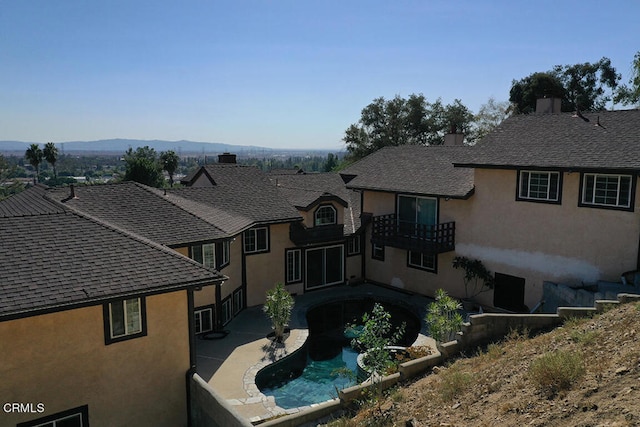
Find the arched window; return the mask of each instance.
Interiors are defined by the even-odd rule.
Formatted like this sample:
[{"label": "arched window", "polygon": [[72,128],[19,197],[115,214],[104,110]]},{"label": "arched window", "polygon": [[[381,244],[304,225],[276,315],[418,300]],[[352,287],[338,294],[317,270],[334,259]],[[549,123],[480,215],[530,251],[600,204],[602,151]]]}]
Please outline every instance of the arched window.
[{"label": "arched window", "polygon": [[336,219],[336,212],[335,208],[331,205],[323,205],[318,208],[315,212],[315,226],[320,226],[325,225],[336,224],[337,220]]}]

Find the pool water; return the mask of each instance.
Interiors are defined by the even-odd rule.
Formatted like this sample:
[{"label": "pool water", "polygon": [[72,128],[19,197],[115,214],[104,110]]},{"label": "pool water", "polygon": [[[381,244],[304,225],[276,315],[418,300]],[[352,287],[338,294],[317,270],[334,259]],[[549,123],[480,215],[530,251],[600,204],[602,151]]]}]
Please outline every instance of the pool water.
[{"label": "pool water", "polygon": [[[285,409],[289,409],[313,404],[329,400],[337,397],[337,391],[356,384],[357,364],[356,360],[358,353],[349,346],[345,346],[337,356],[324,360],[314,360],[308,358],[306,366],[300,376],[292,380],[286,379],[278,383],[272,383],[261,389],[262,393],[268,396],[274,396],[277,405]],[[335,370],[348,368],[354,375],[339,375]]]}]

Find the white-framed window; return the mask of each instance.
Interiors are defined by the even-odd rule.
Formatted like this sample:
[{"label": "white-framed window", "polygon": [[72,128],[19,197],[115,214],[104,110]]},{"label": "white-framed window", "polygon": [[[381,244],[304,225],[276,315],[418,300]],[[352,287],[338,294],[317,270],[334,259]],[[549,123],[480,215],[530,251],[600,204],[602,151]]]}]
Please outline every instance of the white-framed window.
[{"label": "white-framed window", "polygon": [[286,283],[294,283],[302,281],[301,272],[301,250],[299,249],[286,250]]},{"label": "white-framed window", "polygon": [[209,267],[216,268],[216,258],[215,243],[209,243],[207,244],[195,245],[191,247],[192,259],[197,262]]},{"label": "white-framed window", "polygon": [[248,230],[243,233],[244,245],[244,249],[245,253],[250,253],[265,252],[269,250],[269,238],[268,227],[260,227],[254,228]]},{"label": "white-framed window", "polygon": [[582,188],[581,205],[588,206],[597,206],[630,209],[633,207],[633,177],[629,175],[601,174],[583,173]]},{"label": "white-framed window", "polygon": [[145,298],[130,298],[104,304],[105,344],[111,344],[111,343],[146,335],[145,310]]},{"label": "white-framed window", "polygon": [[307,249],[305,252],[305,283],[307,289],[339,284],[344,282],[344,245],[335,245],[333,246]]},{"label": "white-framed window", "polygon": [[525,170],[519,172],[518,199],[525,200],[543,201],[550,202],[558,202],[560,199],[560,194],[561,176],[559,172],[547,171],[531,171]]},{"label": "white-framed window", "polygon": [[371,255],[372,259],[380,260],[384,261],[385,253],[385,248],[383,245],[375,244],[377,243],[372,243],[372,253]]},{"label": "white-framed window", "polygon": [[232,311],[232,299],[233,298],[229,297],[222,302],[222,325],[226,324],[231,320],[233,316]]},{"label": "white-framed window", "polygon": [[233,292],[233,314],[234,316],[238,314],[242,309],[244,305],[243,290],[244,289],[240,288]]},{"label": "white-framed window", "polygon": [[348,238],[347,243],[347,256],[360,254],[361,250],[361,236],[359,235],[355,235]]},{"label": "white-framed window", "polygon": [[425,254],[420,252],[412,251],[408,251],[408,266],[429,271],[435,272],[437,269],[437,259],[435,254]]},{"label": "white-framed window", "polygon": [[337,223],[337,213],[335,208],[331,205],[322,205],[315,211],[314,216],[314,222],[315,226],[319,226],[335,224]]},{"label": "white-framed window", "polygon": [[194,309],[195,333],[198,334],[211,331],[213,330],[213,308]]},{"label": "white-framed window", "polygon": [[88,404],[80,407],[75,408],[47,416],[34,420],[17,424],[17,427],[89,427],[88,414]]}]

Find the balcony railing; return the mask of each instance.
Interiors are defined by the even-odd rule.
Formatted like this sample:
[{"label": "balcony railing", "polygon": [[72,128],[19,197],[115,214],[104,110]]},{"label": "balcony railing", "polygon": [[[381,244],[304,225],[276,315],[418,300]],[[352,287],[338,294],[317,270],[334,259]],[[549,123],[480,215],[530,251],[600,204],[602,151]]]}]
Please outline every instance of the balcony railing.
[{"label": "balcony railing", "polygon": [[426,225],[414,223],[403,222],[399,222],[395,214],[377,216],[373,217],[372,226],[372,243],[376,244],[426,253],[438,254],[455,250],[455,222],[451,222],[433,225]]},{"label": "balcony railing", "polygon": [[340,240],[344,238],[344,225],[342,224],[326,225],[309,228],[305,227],[302,223],[298,222],[290,224],[290,240],[297,245],[312,244]]}]

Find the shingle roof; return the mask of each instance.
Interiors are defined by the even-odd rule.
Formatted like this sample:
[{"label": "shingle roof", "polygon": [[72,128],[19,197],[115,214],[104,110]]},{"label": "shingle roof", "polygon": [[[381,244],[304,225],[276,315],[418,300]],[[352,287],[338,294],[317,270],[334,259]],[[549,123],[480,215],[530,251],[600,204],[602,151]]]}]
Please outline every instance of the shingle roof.
[{"label": "shingle roof", "polygon": [[[31,189],[20,197],[32,203],[23,205],[24,209],[33,206],[33,215],[3,215],[0,219],[0,296],[0,318],[13,318],[37,313],[43,310],[59,310],[85,304],[98,303],[107,299],[137,294],[160,292],[218,283],[225,277],[220,274],[202,266],[170,249],[83,215],[71,211],[61,206],[58,211],[41,209],[41,190]],[[0,204],[1,209],[14,202],[4,200]],[[56,203],[44,202],[52,207]]]},{"label": "shingle roof", "polygon": [[162,191],[132,182],[91,186],[79,186],[75,188],[76,198],[69,199],[69,189],[50,189],[51,198],[63,202],[65,206],[96,217],[104,221],[159,243],[167,245],[176,245],[200,241],[212,240],[229,237],[225,231],[180,206],[170,197],[164,197]]},{"label": "shingle roof", "polygon": [[465,146],[427,146],[407,145],[405,146],[385,147],[364,158],[341,171],[340,174],[346,177],[353,177],[347,184],[347,188],[409,193],[426,195],[465,198],[472,194],[474,187],[472,170],[459,169],[453,167],[454,160],[470,148]]},{"label": "shingle roof", "polygon": [[264,173],[255,167],[232,164],[216,164],[205,166],[207,172],[216,183],[208,187],[190,187],[174,189],[169,192],[173,194],[209,207],[214,207],[234,217],[243,217],[255,223],[282,222],[302,219],[295,208],[282,196]]},{"label": "shingle roof", "polygon": [[483,167],[538,167],[581,170],[596,169],[615,169],[640,170],[640,110],[626,110],[583,113],[589,120],[589,123],[571,113],[518,115],[505,120],[497,129],[488,135],[477,145],[467,152],[465,157],[456,160],[456,166]]},{"label": "shingle roof", "polygon": [[311,173],[309,174],[293,174],[272,176],[271,180],[290,203],[300,209],[305,210],[316,203],[319,199],[334,196],[338,198],[338,201],[342,201],[347,204],[345,212],[345,226],[344,231],[346,235],[352,234],[360,228],[361,201],[359,193],[346,187],[340,175],[333,173]]},{"label": "shingle roof", "polygon": [[47,188],[41,185],[37,185],[31,188],[27,191],[23,191],[12,196],[0,203],[0,217],[28,216],[60,213],[64,212],[64,208],[55,203],[47,200],[43,197]]}]

